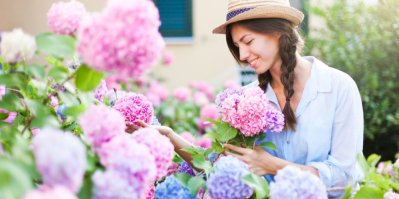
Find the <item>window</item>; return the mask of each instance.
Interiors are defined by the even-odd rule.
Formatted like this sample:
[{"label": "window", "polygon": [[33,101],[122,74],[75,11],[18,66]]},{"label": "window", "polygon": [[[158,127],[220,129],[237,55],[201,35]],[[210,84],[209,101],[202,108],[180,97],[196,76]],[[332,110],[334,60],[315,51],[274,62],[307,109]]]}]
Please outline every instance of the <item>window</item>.
[{"label": "window", "polygon": [[164,38],[190,38],[193,36],[192,19],[192,0],[156,0],[154,1],[160,12],[161,24],[160,31]]}]

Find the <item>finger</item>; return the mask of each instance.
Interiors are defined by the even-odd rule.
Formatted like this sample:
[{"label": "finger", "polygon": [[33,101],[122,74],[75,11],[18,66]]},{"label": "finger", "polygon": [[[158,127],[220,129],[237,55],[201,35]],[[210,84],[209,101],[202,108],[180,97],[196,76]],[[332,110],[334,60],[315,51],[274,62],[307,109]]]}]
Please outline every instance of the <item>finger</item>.
[{"label": "finger", "polygon": [[245,154],[249,152],[249,149],[239,147],[229,144],[224,144],[224,147],[230,150],[243,154]]},{"label": "finger", "polygon": [[227,151],[223,152],[227,155],[229,155],[234,157],[242,161],[244,161],[243,158],[243,156],[238,154]]},{"label": "finger", "polygon": [[135,120],[135,123],[139,124],[141,127],[150,127],[150,125],[141,120]]}]

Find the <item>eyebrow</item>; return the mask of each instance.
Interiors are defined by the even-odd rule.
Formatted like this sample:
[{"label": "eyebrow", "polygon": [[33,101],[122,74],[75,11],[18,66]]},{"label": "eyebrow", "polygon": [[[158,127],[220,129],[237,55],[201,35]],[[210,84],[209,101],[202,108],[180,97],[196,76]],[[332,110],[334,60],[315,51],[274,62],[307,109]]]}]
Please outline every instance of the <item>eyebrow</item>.
[{"label": "eyebrow", "polygon": [[[244,41],[242,40],[246,39],[244,38],[250,34],[245,34],[247,35],[242,36],[239,41],[242,42]],[[234,41],[233,44],[237,45],[236,41],[235,43]]]}]

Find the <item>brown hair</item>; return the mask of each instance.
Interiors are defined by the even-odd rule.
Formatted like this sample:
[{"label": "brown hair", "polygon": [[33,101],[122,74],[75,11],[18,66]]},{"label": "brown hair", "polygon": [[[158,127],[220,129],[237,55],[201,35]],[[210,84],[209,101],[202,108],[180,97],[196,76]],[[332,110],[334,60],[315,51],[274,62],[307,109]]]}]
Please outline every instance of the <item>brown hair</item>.
[{"label": "brown hair", "polygon": [[[234,45],[231,33],[232,25],[237,24],[250,30],[259,33],[271,34],[272,33],[280,33],[281,35],[279,41],[279,55],[282,61],[281,70],[281,81],[284,86],[284,93],[286,97],[286,103],[282,111],[285,117],[285,129],[290,129],[295,131],[296,121],[297,123],[296,117],[290,105],[290,100],[294,93],[293,85],[295,77],[294,70],[297,63],[296,56],[296,51],[301,49],[303,45],[303,41],[300,36],[297,30],[292,23],[284,19],[274,18],[263,18],[259,19],[254,19],[241,21],[231,24],[226,27],[226,40],[230,51],[238,63],[243,63],[239,58],[239,51],[238,47]],[[258,75],[259,87],[266,92],[267,85],[271,80],[271,75],[269,71]]]}]

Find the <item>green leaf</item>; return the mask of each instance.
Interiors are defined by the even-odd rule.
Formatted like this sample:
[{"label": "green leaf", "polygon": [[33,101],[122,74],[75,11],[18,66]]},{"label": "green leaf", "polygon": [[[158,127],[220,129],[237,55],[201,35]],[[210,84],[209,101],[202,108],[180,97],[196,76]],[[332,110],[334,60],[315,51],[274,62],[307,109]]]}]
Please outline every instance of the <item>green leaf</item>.
[{"label": "green leaf", "polygon": [[55,66],[51,68],[48,75],[51,77],[58,83],[62,82],[68,78],[69,73],[68,69],[62,66]]},{"label": "green leaf", "polygon": [[186,148],[184,148],[180,149],[180,150],[190,154],[193,155],[199,154],[198,153],[198,152],[195,147],[191,147],[193,146]]},{"label": "green leaf", "polygon": [[268,194],[269,190],[267,181],[262,177],[256,175],[252,173],[251,173],[242,177],[241,180],[246,184],[255,190],[256,195],[256,199],[260,199],[265,198]]},{"label": "green leaf", "polygon": [[351,197],[352,187],[347,187],[345,190],[345,192],[341,199],[350,199]]},{"label": "green leaf", "polygon": [[16,164],[8,160],[4,159],[0,159],[0,191],[2,198],[7,199],[22,198],[26,192],[27,192],[32,189],[32,184],[31,179],[30,179],[28,174]]},{"label": "green leaf", "polygon": [[0,84],[4,85],[8,88],[14,87],[23,88],[27,85],[28,81],[28,77],[24,74],[20,73],[16,72],[18,73],[4,74],[0,75]]},{"label": "green leaf", "polygon": [[226,142],[233,138],[237,135],[238,131],[238,130],[232,127],[227,123],[226,122],[222,122],[218,127],[217,125],[216,131],[217,131],[219,135],[219,139],[217,139],[221,142]]},{"label": "green leaf", "polygon": [[196,196],[200,188],[205,188],[205,180],[201,177],[203,176],[195,176],[197,177],[193,177],[190,179],[189,180],[187,186],[188,184],[188,188],[192,194],[192,195]]},{"label": "green leaf", "polygon": [[219,142],[216,140],[215,139],[212,143],[212,148],[216,153],[220,153],[224,151],[224,149],[220,142]]},{"label": "green leaf", "polygon": [[36,64],[32,64],[34,65],[29,65],[26,67],[26,71],[29,75],[42,80],[45,78],[45,71],[43,66]]},{"label": "green leaf", "polygon": [[185,187],[188,187],[188,183],[191,177],[190,175],[183,173],[177,173],[173,175],[175,176],[175,177],[178,181],[180,183]]},{"label": "green leaf", "polygon": [[371,154],[367,159],[367,161],[370,166],[371,167],[375,167],[381,158],[382,157],[376,154]]},{"label": "green leaf", "polygon": [[6,120],[4,119],[8,118],[9,114],[7,113],[0,112],[0,120]]},{"label": "green leaf", "polygon": [[3,96],[2,100],[0,100],[0,108],[5,109],[9,111],[15,111],[23,109],[23,107],[22,105],[19,97],[14,94],[16,93],[10,93]]},{"label": "green leaf", "polygon": [[371,187],[363,186],[365,187],[361,187],[359,191],[355,194],[354,199],[358,199],[375,198],[383,198],[384,194],[384,192],[378,188],[376,187]]},{"label": "green leaf", "polygon": [[77,118],[80,114],[86,110],[86,107],[83,105],[78,105],[74,106],[69,106],[65,109],[64,114],[64,115],[74,117],[72,118]]},{"label": "green leaf", "polygon": [[57,35],[49,33],[43,33],[36,36],[36,41],[38,50],[48,55],[52,55],[61,58],[68,58],[73,57],[75,50],[75,45],[76,41],[73,37],[69,36],[61,35]]},{"label": "green leaf", "polygon": [[277,149],[275,144],[271,142],[261,142],[263,143],[259,144],[259,146],[267,148],[274,150],[276,150]]},{"label": "green leaf", "polygon": [[202,169],[207,173],[209,174],[212,170],[212,165],[210,161],[206,160],[204,156],[202,154],[198,154],[198,155],[193,156],[192,162],[195,167],[201,169]]},{"label": "green leaf", "polygon": [[364,174],[367,174],[368,173],[370,168],[367,162],[367,161],[362,153],[358,153],[356,157],[357,161],[361,168]]},{"label": "green leaf", "polygon": [[78,89],[82,91],[90,91],[94,89],[98,86],[101,81],[103,77],[103,73],[101,72],[96,71],[90,68],[86,65],[81,65],[77,71],[77,75],[75,81],[75,83]]}]

